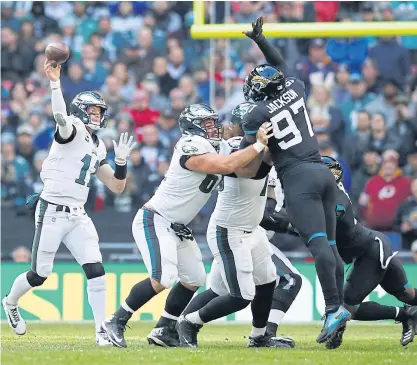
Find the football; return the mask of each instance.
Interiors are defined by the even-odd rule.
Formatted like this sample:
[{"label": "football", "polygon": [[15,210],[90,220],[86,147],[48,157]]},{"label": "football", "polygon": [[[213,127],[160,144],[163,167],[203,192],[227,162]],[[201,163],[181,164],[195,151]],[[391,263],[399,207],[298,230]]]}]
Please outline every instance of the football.
[{"label": "football", "polygon": [[45,54],[48,60],[51,61],[55,62],[57,64],[61,64],[67,61],[70,55],[70,51],[68,47],[68,46],[63,43],[57,42],[52,43],[48,44],[45,50]]}]

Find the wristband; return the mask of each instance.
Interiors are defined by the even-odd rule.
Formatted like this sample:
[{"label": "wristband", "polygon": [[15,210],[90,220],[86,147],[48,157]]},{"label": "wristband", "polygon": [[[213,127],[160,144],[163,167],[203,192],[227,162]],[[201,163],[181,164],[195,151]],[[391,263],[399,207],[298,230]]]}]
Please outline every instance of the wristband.
[{"label": "wristband", "polygon": [[114,177],[119,180],[123,180],[126,179],[127,171],[127,164],[122,165],[118,165],[116,162],[115,168]]},{"label": "wristband", "polygon": [[256,142],[252,145],[253,147],[256,151],[258,153],[262,152],[265,148],[265,145],[257,141],[258,142]]},{"label": "wristband", "polygon": [[61,87],[60,80],[56,80],[58,81],[50,81],[50,86],[52,90],[55,90],[60,88]]}]

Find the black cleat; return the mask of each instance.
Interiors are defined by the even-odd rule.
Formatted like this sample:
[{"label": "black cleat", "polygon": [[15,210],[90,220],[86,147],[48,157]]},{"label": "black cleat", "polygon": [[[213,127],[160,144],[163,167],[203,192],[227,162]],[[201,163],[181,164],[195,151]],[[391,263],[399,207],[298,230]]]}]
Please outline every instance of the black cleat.
[{"label": "black cleat", "polygon": [[154,345],[164,347],[179,347],[180,343],[178,334],[175,328],[176,322],[172,322],[172,325],[161,327],[153,328],[149,335],[147,337],[149,345]]},{"label": "black cleat", "polygon": [[410,343],[414,341],[413,340],[417,332],[417,306],[405,306],[405,312],[404,314],[406,318],[401,322],[403,327],[402,335],[401,338],[400,342],[402,346],[406,346]]},{"label": "black cleat", "polygon": [[180,343],[179,347],[183,347],[198,348],[197,337],[199,331],[202,327],[202,325],[192,323],[183,316],[180,316],[177,322],[176,328],[179,336]]},{"label": "black cleat", "polygon": [[343,339],[343,335],[346,329],[346,323],[345,325],[339,328],[336,333],[334,337],[326,341],[325,346],[328,349],[336,349],[342,345]]},{"label": "black cleat", "polygon": [[109,339],[114,346],[122,348],[126,348],[127,346],[124,336],[124,334],[127,325],[127,321],[121,318],[119,318],[114,315],[102,322],[102,328],[106,333]]},{"label": "black cleat", "polygon": [[260,347],[281,348],[292,348],[295,346],[295,342],[290,338],[282,337],[273,337],[269,335],[265,334],[260,336],[254,337],[249,337],[249,340],[248,347],[254,347],[258,348]]}]

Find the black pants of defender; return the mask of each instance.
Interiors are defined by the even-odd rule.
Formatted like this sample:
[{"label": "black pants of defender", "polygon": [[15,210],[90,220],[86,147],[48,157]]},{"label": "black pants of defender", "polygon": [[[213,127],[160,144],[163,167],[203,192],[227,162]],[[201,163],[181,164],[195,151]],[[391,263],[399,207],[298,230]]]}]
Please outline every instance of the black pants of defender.
[{"label": "black pants of defender", "polygon": [[305,163],[297,166],[285,173],[282,180],[285,193],[285,200],[287,212],[289,213],[293,226],[299,231],[301,236],[307,243],[317,237],[321,237],[325,236],[330,241],[334,241],[336,233],[336,216],[335,211],[336,203],[337,187],[334,176],[329,169],[325,165],[317,163]]},{"label": "black pants of defender", "polygon": [[[386,269],[383,269],[380,260],[381,247],[378,241],[376,240],[370,244],[369,249],[362,255],[354,260],[352,269],[347,279],[344,289],[344,302],[349,305],[359,305],[379,284],[388,293],[394,296],[402,293],[408,286],[407,276],[398,257],[394,256]],[[392,255],[392,250],[389,238],[379,232],[377,235],[382,242],[383,255],[384,259]]]}]

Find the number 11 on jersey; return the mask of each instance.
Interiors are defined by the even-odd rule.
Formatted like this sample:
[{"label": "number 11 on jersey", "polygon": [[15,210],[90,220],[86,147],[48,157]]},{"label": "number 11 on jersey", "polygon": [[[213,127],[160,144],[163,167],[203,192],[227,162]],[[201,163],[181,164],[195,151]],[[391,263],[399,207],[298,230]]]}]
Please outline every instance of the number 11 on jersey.
[{"label": "number 11 on jersey", "polygon": [[[287,136],[291,134],[293,135],[291,139],[284,141],[279,142],[278,145],[283,151],[302,142],[302,137],[300,132],[289,110],[283,110],[275,116],[270,119],[273,125],[274,131],[274,135],[276,139],[281,140]],[[301,108],[305,109],[304,110],[304,118],[307,124],[308,129],[310,137],[314,136],[314,134],[310,120],[306,109],[305,102],[303,98],[302,98],[290,106],[291,109],[294,115],[298,114]],[[284,128],[280,130],[279,123],[285,119],[288,125]]]}]

